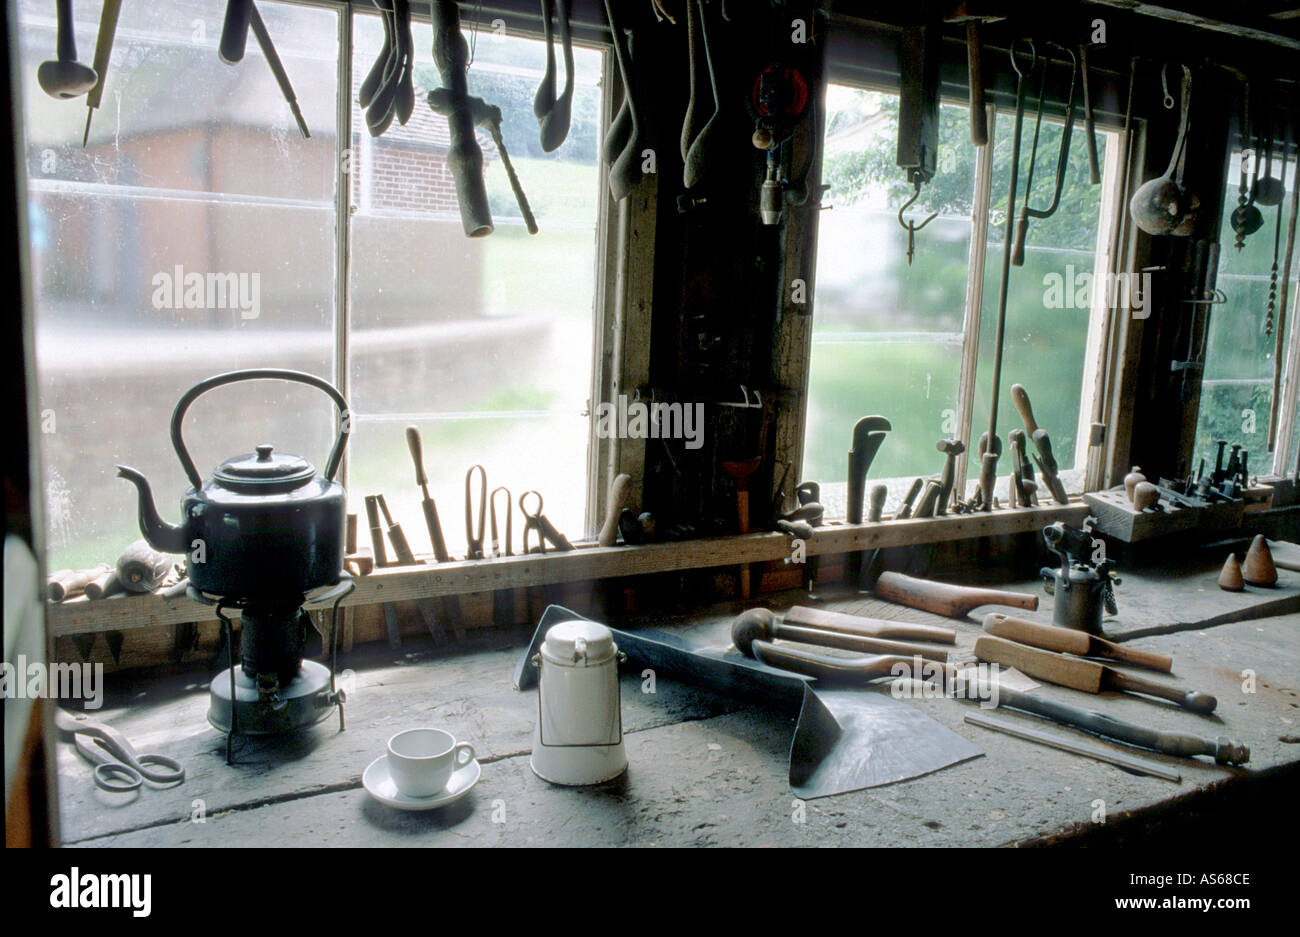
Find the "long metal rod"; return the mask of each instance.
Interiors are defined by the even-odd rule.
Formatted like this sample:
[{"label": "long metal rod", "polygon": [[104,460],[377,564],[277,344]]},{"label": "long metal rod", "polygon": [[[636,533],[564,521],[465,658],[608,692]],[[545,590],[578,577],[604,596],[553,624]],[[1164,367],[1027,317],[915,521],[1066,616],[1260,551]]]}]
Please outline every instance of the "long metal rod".
[{"label": "long metal rod", "polygon": [[1002,733],[1064,751],[1112,764],[1130,771],[1180,782],[1182,774],[1151,761],[1111,751],[1063,736],[1059,736],[1028,727],[1024,727],[977,712],[967,712],[964,717],[965,722],[983,728]]},{"label": "long metal rod", "polygon": [[[353,165],[351,80],[352,60],[352,10],[350,6],[339,11],[338,27],[339,59],[338,86],[336,98],[336,114],[335,191],[334,206],[336,222],[335,251],[335,354],[333,364],[334,384],[346,398],[348,388],[350,324],[350,259],[352,172]],[[349,461],[346,455],[337,476],[346,489],[349,473]],[[350,428],[352,414],[338,414],[339,421],[348,420]]]},{"label": "long metal rod", "polygon": [[[1300,209],[1300,151],[1297,152],[1297,174],[1292,187],[1285,256],[1282,268],[1280,294],[1276,309],[1274,367],[1268,433],[1268,449],[1273,451],[1277,437],[1279,408],[1281,392],[1282,369],[1286,358],[1286,324],[1293,253],[1295,249],[1297,213]],[[1288,363],[1293,372],[1299,362],[1292,360]],[[1284,165],[1286,148],[1284,131],[1283,140]],[[1283,471],[1287,452],[1281,455]],[[1282,181],[1285,186],[1285,167]]]}]

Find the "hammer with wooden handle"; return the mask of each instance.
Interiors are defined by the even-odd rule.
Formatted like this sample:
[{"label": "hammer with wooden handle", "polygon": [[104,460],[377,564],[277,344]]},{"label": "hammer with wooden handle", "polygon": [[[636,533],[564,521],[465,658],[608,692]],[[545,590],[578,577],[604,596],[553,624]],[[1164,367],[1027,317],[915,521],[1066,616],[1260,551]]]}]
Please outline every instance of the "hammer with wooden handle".
[{"label": "hammer with wooden handle", "polygon": [[1026,390],[1022,384],[1017,383],[1012,385],[1011,390],[1012,401],[1024,424],[1026,434],[1031,437],[1039,428],[1034,416],[1031,403]]},{"label": "hammer with wooden handle", "polygon": [[1172,672],[1172,657],[1124,646],[1085,632],[1011,617],[998,613],[990,613],[984,617],[983,628],[985,632],[998,637],[1043,649],[1083,656],[1104,657],[1166,673]]},{"label": "hammer with wooden handle", "polygon": [[1014,668],[1036,679],[1090,693],[1112,690],[1148,695],[1173,702],[1190,711],[1209,716],[1218,705],[1213,696],[1195,691],[1185,691],[1145,680],[1093,661],[1066,657],[1055,653],[995,637],[982,636],[976,640],[974,652],[976,657],[984,661]]}]

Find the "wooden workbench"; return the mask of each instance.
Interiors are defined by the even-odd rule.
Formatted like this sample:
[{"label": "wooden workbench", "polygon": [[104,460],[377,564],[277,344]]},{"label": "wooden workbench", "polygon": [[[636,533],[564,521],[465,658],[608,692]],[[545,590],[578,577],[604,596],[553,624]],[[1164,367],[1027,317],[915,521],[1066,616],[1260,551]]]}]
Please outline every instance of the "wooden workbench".
[{"label": "wooden workbench", "polygon": [[[973,704],[941,699],[911,702],[984,749],[985,756],[907,782],[798,804],[787,785],[786,763],[793,718],[659,677],[654,695],[643,694],[637,673],[623,675],[623,715],[630,769],[622,779],[589,789],[556,788],[533,775],[528,764],[536,706],[535,691],[514,692],[510,675],[528,634],[499,635],[495,646],[439,658],[431,642],[408,641],[400,652],[379,646],[361,647],[340,664],[349,693],[345,733],[333,718],[297,735],[262,741],[236,741],[237,766],[224,764],[224,737],[206,724],[208,673],[177,676],[147,685],[119,686],[97,717],[123,731],[141,751],[161,751],[187,763],[188,779],[176,788],[146,790],[121,800],[93,789],[87,767],[69,744],[58,745],[62,833],[65,842],[102,846],[801,845],[1007,845],[1040,842],[1094,829],[1101,809],[1110,824],[1213,788],[1236,789],[1241,778],[1300,761],[1300,614],[1268,615],[1281,597],[1300,596],[1300,574],[1282,571],[1282,589],[1231,596],[1213,587],[1216,559],[1191,569],[1126,572],[1118,593],[1121,614],[1109,630],[1142,634],[1133,645],[1173,655],[1178,682],[1218,696],[1218,713],[1206,719],[1160,703],[1114,694],[1097,697],[1050,686],[1037,691],[1154,727],[1233,737],[1251,746],[1251,763],[1243,769],[1137,751],[1182,772],[1181,783],[1131,775],[1117,768],[963,724],[962,715]],[[473,792],[455,805],[425,813],[403,813],[374,802],[361,787],[361,774],[396,730],[421,725],[440,725],[476,746],[483,776]],[[654,622],[683,631],[701,643],[725,644],[730,605]],[[825,607],[918,622],[955,623],[854,595]],[[980,629],[975,619],[957,622],[959,653],[968,653]],[[1073,732],[1006,710],[1000,714],[1062,735]],[[1033,618],[1050,622],[1051,599],[1045,599]],[[1243,670],[1255,674],[1255,693],[1243,693]],[[778,609],[803,600],[793,593],[778,596]],[[1204,628],[1195,623],[1225,618],[1247,618]],[[1033,583],[999,584],[1041,592]]]}]

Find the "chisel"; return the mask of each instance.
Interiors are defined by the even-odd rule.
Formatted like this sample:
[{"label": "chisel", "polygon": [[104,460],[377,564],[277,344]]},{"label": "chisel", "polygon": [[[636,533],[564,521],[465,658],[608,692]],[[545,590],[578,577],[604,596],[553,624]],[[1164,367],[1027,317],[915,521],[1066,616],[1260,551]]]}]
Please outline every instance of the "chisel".
[{"label": "chisel", "polygon": [[97,82],[87,95],[86,103],[88,108],[83,136],[83,148],[87,145],[88,137],[94,113],[101,103],[121,6],[121,0],[105,0],[102,9],[94,57],[92,67],[97,76]]},{"label": "chisel", "polygon": [[1217,706],[1217,699],[1208,694],[1166,686],[1133,676],[1109,666],[1088,660],[1067,657],[1000,638],[984,636],[977,639],[973,653],[980,660],[1014,668],[1036,679],[1090,693],[1113,690],[1146,695],[1174,702],[1183,708],[1202,715],[1209,715]]},{"label": "chisel", "polygon": [[394,522],[387,506],[383,494],[376,496],[377,504],[388,527],[388,533],[397,557],[396,565],[414,565],[418,563],[411,551],[400,525]]},{"label": "chisel", "polygon": [[421,437],[417,427],[412,425],[406,428],[406,436],[416,471],[416,483],[420,486],[423,497],[422,504],[435,558],[440,563],[450,561],[450,556],[445,545],[435,501],[429,494],[427,476],[424,469]]},{"label": "chisel", "polygon": [[1114,752],[1074,739],[1043,732],[1032,727],[1015,724],[980,713],[969,712],[964,715],[964,721],[970,724],[1106,763],[1112,764],[1134,773],[1158,777],[1176,782],[1182,781],[1180,773],[1148,760],[1135,757],[1119,752]]},{"label": "chisel", "polygon": [[1168,656],[1126,647],[1082,631],[1029,621],[991,612],[983,618],[983,630],[989,634],[1038,648],[1082,656],[1105,657],[1167,673],[1172,672],[1172,658]]},{"label": "chisel", "polygon": [[380,522],[377,496],[365,496],[365,505],[371,537],[375,563],[376,567],[384,567],[389,565],[383,530]]}]

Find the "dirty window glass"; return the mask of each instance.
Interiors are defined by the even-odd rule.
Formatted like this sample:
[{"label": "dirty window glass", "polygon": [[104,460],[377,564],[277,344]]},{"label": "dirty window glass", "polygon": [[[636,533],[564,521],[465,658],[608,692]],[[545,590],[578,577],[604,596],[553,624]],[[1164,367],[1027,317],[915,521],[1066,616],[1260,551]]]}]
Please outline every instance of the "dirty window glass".
[{"label": "dirty window glass", "polygon": [[[161,514],[175,523],[186,480],[170,444],[168,424],[178,396],[202,378],[241,367],[285,367],[332,378],[334,367],[334,189],[339,53],[335,10],[270,2],[257,5],[295,90],[312,138],[304,140],[254,38],[239,66],[222,64],[216,53],[226,4],[220,0],[122,4],[101,103],[87,128],[87,99],[55,100],[35,81],[39,64],[55,56],[54,3],[21,0],[17,8],[38,384],[48,517],[49,569],[82,568],[113,561],[138,534],[135,490],[114,475],[116,462],[139,468],[153,482]],[[186,439],[204,476],[219,462],[265,441],[323,466],[334,428],[331,402],[317,391],[280,382],[256,382],[217,389],[194,404],[186,421]],[[74,4],[78,61],[93,60],[101,5]]]}]

